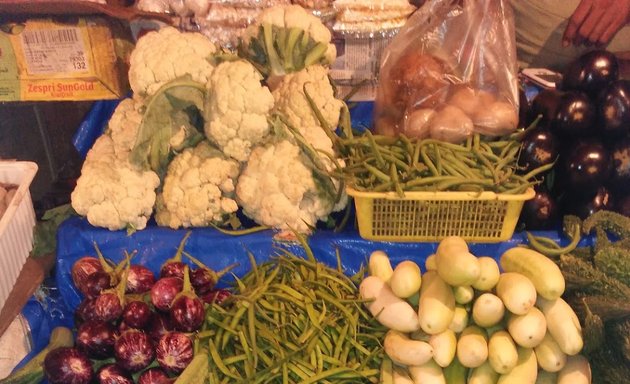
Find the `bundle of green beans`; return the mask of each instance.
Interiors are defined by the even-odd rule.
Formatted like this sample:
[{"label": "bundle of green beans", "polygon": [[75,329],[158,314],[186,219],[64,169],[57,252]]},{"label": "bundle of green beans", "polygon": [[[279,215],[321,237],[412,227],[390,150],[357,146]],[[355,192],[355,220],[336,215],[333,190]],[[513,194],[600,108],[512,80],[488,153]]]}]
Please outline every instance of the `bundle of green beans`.
[{"label": "bundle of green beans", "polygon": [[210,383],[377,383],[382,355],[382,339],[386,330],[364,311],[357,289],[362,272],[352,277],[346,276],[338,265],[337,270],[316,261],[311,251],[307,248],[308,259],[301,258],[286,250],[280,249],[277,256],[262,264],[256,265],[252,256],[252,270],[241,279],[237,279],[234,294],[220,306],[216,304],[208,308],[205,329],[197,335],[197,348],[208,348],[210,359]]},{"label": "bundle of green beans", "polygon": [[519,194],[524,192],[531,186],[536,184],[535,176],[552,168],[552,163],[533,170],[526,174],[519,174],[517,165],[520,143],[516,135],[496,140],[484,140],[478,133],[462,144],[453,144],[433,139],[417,140],[410,139],[402,135],[395,137],[376,135],[367,130],[361,136],[348,135],[338,140],[338,149],[344,156],[346,166],[341,170],[346,183],[357,190],[368,192],[396,192],[402,197],[405,191],[488,191],[507,194]]}]

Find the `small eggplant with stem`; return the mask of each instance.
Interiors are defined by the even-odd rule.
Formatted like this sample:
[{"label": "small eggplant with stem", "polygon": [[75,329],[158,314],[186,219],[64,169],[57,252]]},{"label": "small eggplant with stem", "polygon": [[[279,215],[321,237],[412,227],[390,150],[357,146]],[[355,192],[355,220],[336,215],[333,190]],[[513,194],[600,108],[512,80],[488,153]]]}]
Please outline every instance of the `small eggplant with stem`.
[{"label": "small eggplant with stem", "polygon": [[114,348],[114,353],[117,364],[129,372],[137,372],[149,366],[155,357],[155,348],[148,335],[143,332],[138,330],[131,329],[122,333],[116,341]]},{"label": "small eggplant with stem", "polygon": [[171,332],[162,336],[159,341],[156,348],[156,356],[159,366],[170,374],[179,374],[184,371],[184,370],[192,360],[194,355],[193,343],[189,337],[183,333],[177,332]]},{"label": "small eggplant with stem", "polygon": [[191,262],[198,267],[190,272],[190,279],[193,287],[198,295],[203,295],[213,290],[220,279],[223,276],[238,265],[238,263],[233,263],[222,270],[217,272],[203,264],[202,262],[186,252],[184,254]]},{"label": "small eggplant with stem", "polygon": [[195,293],[190,280],[189,269],[187,264],[184,269],[184,278],[183,289],[177,295],[173,301],[170,310],[171,320],[176,330],[184,332],[194,332],[200,328],[205,318],[205,313],[203,301]]},{"label": "small eggplant with stem", "polygon": [[176,254],[171,258],[165,261],[161,267],[160,272],[160,278],[171,277],[175,277],[183,279],[184,275],[184,269],[185,263],[182,262],[182,257],[184,250],[185,245],[192,232],[187,232],[181,241],[178,247]]},{"label": "small eggplant with stem", "polygon": [[151,318],[152,314],[150,306],[145,302],[141,300],[132,300],[127,303],[123,311],[122,317],[125,324],[132,328],[140,329],[144,329],[148,324]]},{"label": "small eggplant with stem", "polygon": [[127,267],[123,273],[122,277],[116,287],[103,291],[96,299],[94,306],[95,315],[96,319],[108,322],[113,322],[118,320],[122,316],[126,302],[125,294],[126,288],[127,278],[129,271],[128,265],[129,261],[129,254],[126,253],[126,259]]}]

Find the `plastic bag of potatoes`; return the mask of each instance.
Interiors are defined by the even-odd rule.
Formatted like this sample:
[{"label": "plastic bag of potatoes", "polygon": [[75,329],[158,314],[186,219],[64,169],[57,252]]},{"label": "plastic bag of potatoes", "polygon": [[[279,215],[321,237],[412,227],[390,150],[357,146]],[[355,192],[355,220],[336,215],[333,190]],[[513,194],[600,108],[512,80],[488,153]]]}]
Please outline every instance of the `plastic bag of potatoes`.
[{"label": "plastic bag of potatoes", "polygon": [[456,143],[465,140],[475,132],[491,136],[504,135],[516,130],[518,122],[518,92],[514,21],[509,3],[503,0],[429,0],[411,16],[404,27],[385,50],[381,63],[379,85],[375,105],[374,127],[378,133],[394,136],[402,133],[409,137],[432,138]]}]

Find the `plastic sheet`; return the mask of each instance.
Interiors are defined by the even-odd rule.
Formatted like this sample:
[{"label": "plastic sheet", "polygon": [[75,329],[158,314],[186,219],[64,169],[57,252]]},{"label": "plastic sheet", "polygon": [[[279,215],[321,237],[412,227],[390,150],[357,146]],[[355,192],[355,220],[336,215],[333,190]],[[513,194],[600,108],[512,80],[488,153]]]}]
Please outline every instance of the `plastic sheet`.
[{"label": "plastic sheet", "polygon": [[[58,234],[58,249],[56,278],[57,286],[61,288],[61,295],[70,308],[76,308],[81,300],[81,295],[73,286],[70,273],[73,262],[86,255],[95,255],[93,243],[97,243],[104,256],[118,263],[123,259],[124,251],[139,251],[131,262],[135,264],[143,264],[157,274],[162,263],[175,254],[178,245],[187,231],[156,227],[150,227],[130,235],[123,231],[112,232],[106,229],[93,227],[84,219],[75,217],[65,222],[60,228]],[[276,251],[276,247],[284,247],[303,257],[305,253],[297,243],[275,242],[272,230],[241,236],[227,236],[212,228],[194,228],[184,250],[199,259],[209,267],[216,270],[220,270],[233,263],[240,263],[232,272],[240,277],[250,270],[247,252],[251,252],[258,263],[268,260]],[[378,249],[384,250],[390,255],[393,265],[404,259],[411,259],[423,266],[426,258],[436,250],[438,243],[404,243],[374,242],[361,239],[354,228],[350,228],[339,234],[328,230],[318,230],[309,239],[309,243],[317,258],[328,265],[336,266],[336,249],[340,252],[342,263],[346,273],[352,274],[356,272],[365,264],[370,253]],[[517,233],[507,242],[489,244],[487,243],[471,244],[471,252],[478,256],[489,256],[497,258],[506,250],[526,241],[525,233]],[[557,232],[545,232],[541,234],[560,241]],[[231,276],[225,276],[220,282],[220,286],[230,285]],[[589,240],[585,238],[584,245],[588,244]]]},{"label": "plastic sheet", "polygon": [[[42,285],[38,291],[24,306],[21,313],[27,321],[30,329],[31,347],[31,352],[14,368],[16,369],[27,363],[49,343],[50,335],[53,329],[58,326],[63,326],[72,328],[74,323],[73,317],[73,313],[66,305],[63,299],[54,279],[48,278]],[[47,380],[43,380],[41,384],[48,384]]]}]

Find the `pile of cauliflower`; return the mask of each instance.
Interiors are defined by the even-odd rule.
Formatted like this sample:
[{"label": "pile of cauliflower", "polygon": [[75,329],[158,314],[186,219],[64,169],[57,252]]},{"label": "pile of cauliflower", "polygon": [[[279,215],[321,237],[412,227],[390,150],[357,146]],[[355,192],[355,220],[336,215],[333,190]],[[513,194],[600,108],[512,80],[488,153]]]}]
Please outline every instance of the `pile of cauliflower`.
[{"label": "pile of cauliflower", "polygon": [[[129,80],[134,96],[121,101],[110,120],[104,134],[97,139],[86,158],[71,198],[73,208],[93,225],[115,230],[142,230],[153,215],[158,225],[174,228],[222,225],[239,210],[258,224],[284,230],[307,232],[335,211],[343,210],[348,201],[338,180],[331,178],[322,183],[321,174],[332,174],[342,161],[336,160],[332,140],[324,127],[337,127],[344,102],[337,98],[328,76],[329,66],[336,55],[330,32],[316,17],[295,4],[268,8],[250,29],[238,55],[226,55],[201,34],[179,31],[169,26],[140,37],[130,59]],[[278,53],[272,58],[261,57],[261,52],[269,52],[264,44],[274,44]],[[282,36],[290,33],[298,41],[283,47]],[[169,93],[176,81],[184,85],[179,94]],[[325,122],[319,119],[309,101],[310,96]],[[171,115],[160,117],[167,105]],[[158,156],[160,161],[154,161],[146,156]]]}]

